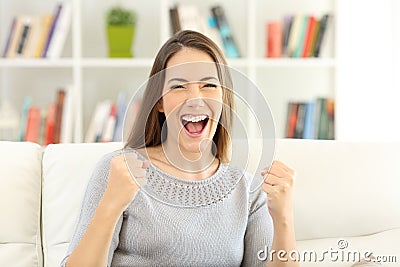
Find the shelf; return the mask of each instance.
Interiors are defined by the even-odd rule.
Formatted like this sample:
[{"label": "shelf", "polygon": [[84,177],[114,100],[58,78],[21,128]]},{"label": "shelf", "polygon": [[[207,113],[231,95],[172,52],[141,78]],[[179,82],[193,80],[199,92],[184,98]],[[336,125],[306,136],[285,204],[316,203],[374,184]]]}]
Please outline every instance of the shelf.
[{"label": "shelf", "polygon": [[[48,67],[69,68],[73,67],[74,64],[79,64],[85,68],[106,68],[110,67],[125,68],[147,68],[151,67],[153,63],[153,59],[149,58],[85,58],[78,61],[68,58],[63,59],[0,59],[0,67],[11,67],[18,68],[22,67],[33,68],[44,68]],[[234,67],[247,67],[254,64],[257,67],[335,67],[336,63],[335,59],[325,58],[324,59],[318,58],[282,58],[270,59],[268,58],[251,60],[247,58],[243,58],[239,59],[227,59],[229,66]]]},{"label": "shelf", "polygon": [[3,58],[1,59],[0,60],[0,67],[19,68],[49,68],[47,67],[54,68],[71,68],[73,65],[73,59],[68,58],[64,59],[25,59],[21,58],[21,59],[16,58],[10,59]]},{"label": "shelf", "polygon": [[256,59],[254,64],[258,67],[335,67],[336,65],[336,60],[331,58],[267,58],[263,59]]},{"label": "shelf", "polygon": [[126,68],[141,68],[146,67],[144,68],[149,68],[151,67],[153,63],[153,59],[149,58],[85,58],[81,60],[81,63],[82,67],[89,68],[105,68],[109,67]]}]

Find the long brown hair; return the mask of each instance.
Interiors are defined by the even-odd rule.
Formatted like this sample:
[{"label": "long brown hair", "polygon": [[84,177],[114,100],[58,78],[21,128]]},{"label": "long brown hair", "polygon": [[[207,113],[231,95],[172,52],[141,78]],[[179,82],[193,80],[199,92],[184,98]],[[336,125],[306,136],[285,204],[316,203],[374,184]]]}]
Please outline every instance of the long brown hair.
[{"label": "long brown hair", "polygon": [[230,74],[225,58],[222,52],[213,41],[201,33],[188,30],[177,32],[160,49],[155,59],[139,110],[136,117],[132,130],[129,135],[125,148],[135,148],[135,149],[160,145],[164,140],[162,128],[166,118],[163,112],[159,112],[156,104],[162,98],[165,74],[164,70],[170,58],[184,47],[196,49],[206,53],[211,56],[216,65],[219,79],[223,89],[222,97],[223,101],[222,113],[215,133],[213,139],[216,146],[215,156],[222,162],[230,162],[230,138],[229,133],[232,127],[233,105],[232,80]]}]

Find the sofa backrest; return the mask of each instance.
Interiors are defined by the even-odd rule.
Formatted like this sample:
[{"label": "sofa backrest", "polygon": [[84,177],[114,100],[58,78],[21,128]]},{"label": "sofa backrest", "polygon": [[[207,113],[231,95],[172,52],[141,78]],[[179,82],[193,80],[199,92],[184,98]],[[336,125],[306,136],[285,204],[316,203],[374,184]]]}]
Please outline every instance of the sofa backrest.
[{"label": "sofa backrest", "polygon": [[0,266],[37,267],[42,266],[42,252],[40,226],[41,180],[41,163],[43,150],[38,144],[28,143],[0,142],[0,231]]},{"label": "sofa backrest", "polygon": [[276,158],[281,160],[296,169],[297,175],[295,182],[295,217],[296,239],[301,240],[319,238],[368,235],[395,228],[400,228],[400,143],[345,142],[321,140],[306,140],[284,139],[277,142]]},{"label": "sofa backrest", "polygon": [[115,150],[121,148],[121,143],[95,143],[91,144],[60,144],[47,146],[43,154],[42,201],[42,215],[44,267],[58,267],[68,248],[71,237],[74,232],[80,210],[83,197],[89,179],[96,164],[104,154]]},{"label": "sofa backrest", "polygon": [[[400,195],[397,191],[400,187],[400,144],[370,143],[352,143],[333,141],[282,139],[277,141],[275,158],[286,163],[297,171],[295,189],[295,218],[296,236],[298,240],[334,237],[367,235],[393,228],[400,228]],[[79,144],[71,144],[49,145],[44,149],[33,143],[20,143],[0,142],[0,208],[1,212],[0,229],[0,266],[18,266],[22,267],[41,266],[43,260],[46,267],[57,267],[64,256],[75,228],[86,186],[95,165],[102,156],[121,147],[121,143]],[[42,195],[42,230],[40,230],[40,199]],[[251,148],[252,154],[257,148]]]}]

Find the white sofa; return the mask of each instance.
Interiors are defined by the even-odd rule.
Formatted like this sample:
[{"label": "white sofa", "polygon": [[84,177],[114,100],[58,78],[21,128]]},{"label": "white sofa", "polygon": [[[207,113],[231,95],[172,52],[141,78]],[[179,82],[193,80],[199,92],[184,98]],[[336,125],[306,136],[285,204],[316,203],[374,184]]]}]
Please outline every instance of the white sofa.
[{"label": "white sofa", "polygon": [[[342,258],[343,252],[372,252],[376,256],[392,256],[391,261],[396,257],[397,263],[385,263],[385,266],[400,266],[400,144],[378,143],[350,143],[334,141],[297,140],[283,139],[277,141],[275,158],[285,162],[297,170],[295,193],[295,221],[299,255],[310,252],[320,260],[325,255],[324,262],[312,262],[306,259],[300,266],[352,266],[350,262]],[[50,145],[44,148],[32,143],[0,142],[0,266],[15,267],[57,266],[65,253],[75,226],[86,184],[96,162],[106,153],[121,147],[119,143]],[[339,251],[337,261],[326,253]]]}]

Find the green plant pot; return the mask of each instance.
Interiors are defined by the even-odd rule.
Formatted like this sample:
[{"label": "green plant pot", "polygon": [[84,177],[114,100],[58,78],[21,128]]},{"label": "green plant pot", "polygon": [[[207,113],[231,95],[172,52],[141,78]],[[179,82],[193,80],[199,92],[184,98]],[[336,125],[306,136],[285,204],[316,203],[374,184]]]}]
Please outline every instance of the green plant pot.
[{"label": "green plant pot", "polygon": [[107,32],[109,52],[109,57],[115,58],[116,57],[124,57],[126,58],[133,57],[133,52],[132,54],[131,49],[134,37],[135,30],[134,26],[107,26]]}]

